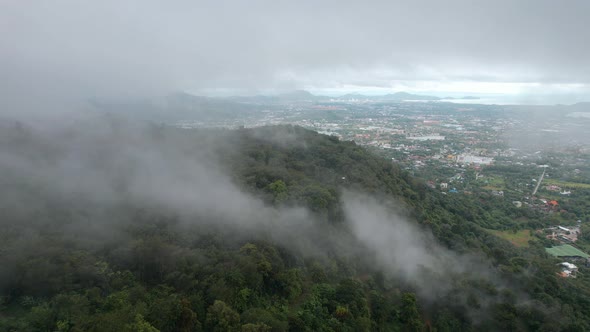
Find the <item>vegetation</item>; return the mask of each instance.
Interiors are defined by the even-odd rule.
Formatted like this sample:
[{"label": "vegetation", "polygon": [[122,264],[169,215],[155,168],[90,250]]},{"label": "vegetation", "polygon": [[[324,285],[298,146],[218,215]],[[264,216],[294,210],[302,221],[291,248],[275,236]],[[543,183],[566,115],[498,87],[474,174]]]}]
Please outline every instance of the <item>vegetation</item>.
[{"label": "vegetation", "polygon": [[531,230],[520,230],[504,231],[490,230],[491,233],[510,242],[514,245],[518,247],[525,247],[529,245],[529,241],[533,240],[535,238],[531,234]]},{"label": "vegetation", "polygon": [[[0,254],[2,302],[0,309],[0,331],[504,331],[581,331],[590,330],[590,278],[558,279],[554,260],[546,255],[542,242],[532,241],[530,247],[517,248],[482,228],[504,227],[526,212],[515,209],[495,209],[497,202],[466,196],[442,195],[388,162],[349,142],[345,142],[296,127],[285,126],[231,131],[184,131],[166,128],[150,128],[148,145],[162,145],[166,151],[177,149],[189,155],[196,150],[179,142],[194,142],[196,147],[215,142],[214,155],[243,190],[274,207],[304,207],[325,226],[325,234],[350,232],[343,220],[342,191],[357,190],[402,203],[420,230],[434,234],[434,240],[458,255],[477,255],[490,263],[489,277],[467,274],[454,277],[451,287],[436,297],[427,298],[421,284],[414,284],[394,273],[377,268],[364,249],[348,255],[340,251],[361,245],[343,236],[341,246],[329,247],[319,255],[307,255],[290,248],[266,233],[267,229],[243,230],[215,222],[184,222],[181,213],[161,208],[120,201],[106,207],[81,195],[45,195],[43,186],[26,178],[12,177],[4,182],[3,195],[16,201],[3,200]],[[15,128],[2,133],[18,153],[31,151],[32,146],[50,157],[59,154],[27,129]],[[520,244],[525,233],[495,232]],[[100,219],[102,227],[111,227],[105,237],[91,226]],[[204,196],[216,188],[195,188]],[[20,201],[34,202],[21,209]],[[590,274],[582,267],[581,276]]]},{"label": "vegetation", "polygon": [[545,179],[544,182],[545,185],[555,185],[561,187],[565,189],[590,189],[590,184],[587,183],[571,182],[562,181],[554,179]]}]

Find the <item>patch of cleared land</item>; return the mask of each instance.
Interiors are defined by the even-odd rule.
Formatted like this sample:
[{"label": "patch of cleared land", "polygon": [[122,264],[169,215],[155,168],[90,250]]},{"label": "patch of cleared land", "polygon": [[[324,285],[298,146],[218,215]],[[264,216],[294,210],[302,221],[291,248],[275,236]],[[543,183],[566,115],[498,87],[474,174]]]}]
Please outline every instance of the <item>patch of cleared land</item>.
[{"label": "patch of cleared land", "polygon": [[561,181],[553,179],[546,179],[543,181],[543,185],[554,185],[558,186],[562,188],[573,189],[590,189],[590,184],[583,183],[571,182]]},{"label": "patch of cleared land", "polygon": [[535,238],[531,235],[531,230],[521,230],[516,232],[516,233],[510,230],[504,231],[493,230],[489,230],[489,232],[512,243],[514,245],[518,247],[528,247],[528,241]]},{"label": "patch of cleared land", "polygon": [[484,180],[480,180],[480,183],[484,184],[483,189],[490,190],[504,190],[505,188],[505,182],[503,178],[494,176],[492,176],[484,178]]}]

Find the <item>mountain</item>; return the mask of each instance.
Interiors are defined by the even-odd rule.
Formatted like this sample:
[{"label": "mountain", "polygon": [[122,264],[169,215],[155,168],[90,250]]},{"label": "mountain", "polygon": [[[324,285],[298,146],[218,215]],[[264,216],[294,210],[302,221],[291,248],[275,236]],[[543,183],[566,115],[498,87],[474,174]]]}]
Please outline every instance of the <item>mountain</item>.
[{"label": "mountain", "polygon": [[358,93],[350,93],[335,97],[316,95],[304,90],[295,90],[295,91],[274,95],[241,96],[231,97],[228,98],[235,101],[246,102],[308,102],[327,101],[335,99],[347,101],[351,100],[370,101],[406,101],[410,100],[431,101],[441,100],[441,98],[435,96],[421,95],[404,92],[399,92],[383,95],[365,95]]},{"label": "mountain", "polygon": [[357,93],[350,93],[348,94],[347,94],[337,97],[337,99],[346,100],[351,100],[355,99],[362,100],[366,100],[372,98],[371,96],[368,96]]},{"label": "mountain", "polygon": [[453,97],[452,97],[449,96],[441,98],[441,99],[446,100],[474,100],[481,99],[480,97],[472,96]]},{"label": "mountain", "polygon": [[411,100],[432,101],[440,100],[441,98],[435,96],[421,95],[413,94],[405,92],[396,92],[398,93],[388,94],[381,97],[382,100],[393,100],[398,101]]},{"label": "mountain", "polygon": [[583,112],[590,112],[590,102],[580,102],[567,106],[570,109],[568,110],[573,110]]},{"label": "mountain", "polygon": [[119,101],[121,100],[90,100],[91,105],[101,111],[106,111],[154,121],[199,120],[213,120],[223,118],[236,118],[247,115],[257,110],[257,105],[264,105],[270,107],[291,103],[307,103],[326,102],[331,100],[354,101],[391,102],[414,101],[436,101],[442,99],[438,97],[400,92],[383,95],[365,95],[357,93],[346,94],[339,97],[332,97],[316,95],[304,90],[296,90],[275,95],[234,96],[228,97],[213,97],[199,96],[184,92],[177,92],[161,98]]},{"label": "mountain", "polygon": [[[174,128],[130,126],[110,120],[76,124],[71,129],[41,131],[23,124],[3,125],[0,135],[3,152],[1,197],[0,288],[2,303],[0,326],[1,331],[330,331],[585,331],[590,327],[589,279],[558,279],[556,261],[547,258],[541,240],[519,249],[482,228],[499,222],[505,228],[517,215],[511,203],[463,195],[443,195],[384,159],[355,144],[293,126],[282,126],[235,130],[182,130]],[[196,102],[189,96],[180,96],[179,102]]]},{"label": "mountain", "polygon": [[319,97],[317,96],[316,96],[309,92],[304,90],[295,90],[295,91],[284,93],[277,96],[278,99],[295,100],[314,100]]},{"label": "mountain", "polygon": [[299,102],[312,102],[322,100],[326,100],[330,98],[323,96],[317,96],[307,91],[303,90],[295,90],[293,91],[287,92],[279,94],[271,95],[240,96],[235,96],[224,98],[222,99],[227,99],[239,102],[252,103],[276,103]]},{"label": "mountain", "polygon": [[182,120],[195,121],[210,121],[220,119],[234,119],[242,117],[259,110],[256,106],[239,100],[235,100],[231,98],[219,98],[193,95],[185,92],[178,92],[160,98],[127,100],[123,101],[117,100],[93,100],[89,101],[95,110],[101,112],[107,112],[139,120],[147,120],[157,122],[173,122]]},{"label": "mountain", "polygon": [[440,100],[441,98],[433,96],[413,94],[405,92],[397,92],[392,94],[378,95],[364,95],[356,93],[346,94],[336,98],[340,100],[357,100],[380,101],[409,101],[413,100],[428,101],[433,101]]}]

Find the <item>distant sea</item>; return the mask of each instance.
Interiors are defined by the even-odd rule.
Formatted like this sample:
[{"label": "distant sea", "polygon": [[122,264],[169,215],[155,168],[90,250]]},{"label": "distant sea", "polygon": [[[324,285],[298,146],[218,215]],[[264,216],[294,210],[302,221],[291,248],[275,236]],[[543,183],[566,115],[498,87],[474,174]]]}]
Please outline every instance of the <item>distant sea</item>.
[{"label": "distant sea", "polygon": [[538,96],[512,96],[508,95],[506,96],[484,96],[479,99],[442,99],[441,101],[454,103],[467,104],[485,104],[489,105],[493,104],[500,105],[560,105],[558,104],[566,105],[570,105],[582,102],[586,102],[590,100],[590,96],[554,96],[550,97]]}]

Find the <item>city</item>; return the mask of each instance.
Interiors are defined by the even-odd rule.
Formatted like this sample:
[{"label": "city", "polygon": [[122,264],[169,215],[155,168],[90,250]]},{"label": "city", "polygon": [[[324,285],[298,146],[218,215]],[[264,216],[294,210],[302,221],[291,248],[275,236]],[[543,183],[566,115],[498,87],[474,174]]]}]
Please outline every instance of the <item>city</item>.
[{"label": "city", "polygon": [[[590,124],[590,119],[579,117],[579,109],[590,108],[589,103],[569,106],[526,106],[463,104],[439,101],[390,101],[363,99],[324,98],[318,101],[310,93],[300,92],[304,100],[288,98],[274,102],[249,100],[243,104],[249,106],[255,105],[260,111],[249,111],[242,113],[240,103],[233,100],[235,109],[226,119],[220,118],[210,121],[181,120],[170,123],[180,128],[216,127],[232,129],[288,124],[309,129],[366,147],[422,180],[425,185],[443,195],[468,195],[470,200],[482,200],[491,210],[499,208],[508,210],[516,218],[509,220],[504,219],[486,226],[493,234],[509,240],[517,245],[523,246],[544,228],[558,225],[579,227],[590,222],[588,203],[590,196],[590,142],[584,128]],[[557,245],[566,240],[559,237],[547,237]],[[590,243],[578,244],[585,252],[590,252]]]}]

